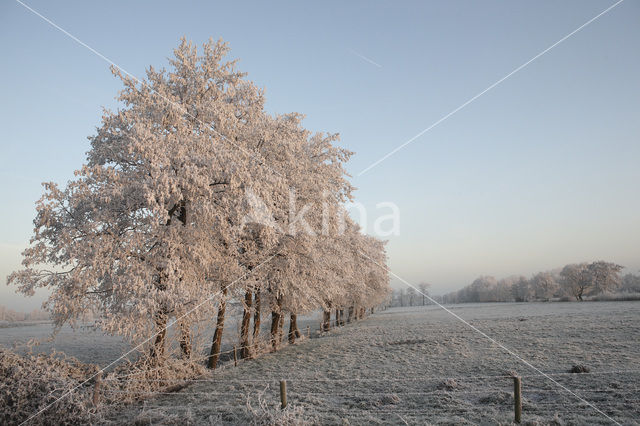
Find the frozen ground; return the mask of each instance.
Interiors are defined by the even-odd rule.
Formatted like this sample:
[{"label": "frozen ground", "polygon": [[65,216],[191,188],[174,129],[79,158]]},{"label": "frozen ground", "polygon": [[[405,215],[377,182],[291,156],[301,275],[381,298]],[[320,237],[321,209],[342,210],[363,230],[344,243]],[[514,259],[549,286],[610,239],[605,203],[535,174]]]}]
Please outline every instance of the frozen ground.
[{"label": "frozen ground", "polygon": [[[75,330],[67,326],[63,327],[54,339],[50,339],[54,326],[49,322],[42,322],[27,324],[16,322],[6,327],[0,328],[0,346],[12,348],[19,353],[24,353],[31,350],[35,353],[56,351],[63,352],[78,359],[83,362],[104,365],[117,358],[128,349],[128,345],[119,338],[110,336],[85,326]],[[40,342],[30,349],[28,344],[31,340]]]},{"label": "frozen ground", "polygon": [[[361,322],[349,325],[257,359],[219,370],[177,393],[156,396],[140,404],[112,413],[110,421],[146,424],[179,424],[248,423],[258,415],[281,423],[288,418],[323,424],[509,424],[512,420],[512,380],[504,375],[513,370],[523,376],[523,420],[549,424],[614,424],[605,414],[621,424],[640,424],[640,302],[602,302],[598,303],[498,304],[456,305],[452,310],[548,374],[556,381],[584,398],[604,413],[600,413],[547,378],[541,377],[521,362],[437,307],[396,308],[378,313]],[[287,379],[290,410],[278,413],[278,382]],[[574,364],[583,364],[592,371],[586,374],[566,374]],[[260,410],[259,399],[267,405]],[[246,409],[248,402],[256,413]]]},{"label": "frozen ground", "polygon": [[[62,352],[77,359],[82,362],[97,364],[104,367],[116,360],[131,349],[131,345],[120,338],[108,335],[87,325],[80,326],[75,329],[65,325],[52,340],[51,338],[54,328],[51,322],[43,321],[33,322],[0,322],[0,346],[12,349],[21,354],[31,351],[35,353],[50,353],[54,351]],[[229,351],[239,340],[239,320],[238,309],[229,308],[223,335],[222,352]],[[199,331],[195,330],[199,355],[205,355],[211,343],[213,332],[211,324],[201,326]],[[318,327],[320,319],[320,313],[299,318],[298,322],[301,332],[306,333],[306,326]],[[263,319],[263,333],[266,337],[268,322],[267,315]],[[28,345],[30,341],[39,342],[33,346]],[[230,354],[223,354],[222,359],[229,358]],[[129,358],[134,358],[137,353],[133,352]],[[169,335],[173,334],[170,328]]]},{"label": "frozen ground", "polygon": [[[310,324],[314,338],[233,367],[229,360],[211,376],[202,378],[180,392],[152,397],[138,405],[117,408],[108,415],[108,422],[152,424],[207,424],[230,423],[245,424],[259,417],[281,423],[287,419],[307,420],[318,424],[483,424],[510,423],[512,419],[512,380],[504,376],[512,370],[523,376],[523,420],[550,424],[613,424],[609,419],[547,378],[541,377],[521,362],[436,306],[391,309],[321,335],[315,332],[319,324],[318,315],[300,320],[302,332]],[[580,303],[502,304],[469,304],[452,306],[453,311],[545,372],[556,381],[582,397],[614,420],[623,424],[640,424],[640,302]],[[84,361],[107,365],[130,347],[119,339],[85,329],[78,332],[65,327],[54,342],[46,342],[37,347],[37,351],[61,350]],[[51,324],[38,323],[27,326],[0,328],[0,345],[23,347],[30,338],[46,339],[51,331]],[[278,383],[282,378],[287,380],[290,410],[279,411]],[[237,336],[237,324],[230,319],[225,338],[227,349]],[[587,374],[566,374],[574,364],[583,364],[592,370]],[[254,412],[246,408],[249,402]]]}]

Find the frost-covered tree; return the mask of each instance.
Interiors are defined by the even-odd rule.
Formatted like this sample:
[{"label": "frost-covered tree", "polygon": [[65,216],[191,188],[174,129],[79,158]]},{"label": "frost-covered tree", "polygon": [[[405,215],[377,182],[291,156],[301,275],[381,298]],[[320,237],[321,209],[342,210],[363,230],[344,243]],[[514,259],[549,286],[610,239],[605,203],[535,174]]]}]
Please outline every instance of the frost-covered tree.
[{"label": "frost-covered tree", "polygon": [[456,303],[473,302],[485,302],[496,301],[500,302],[513,301],[524,302],[532,300],[548,300],[555,295],[564,293],[580,300],[585,296],[589,296],[619,288],[634,288],[634,276],[630,275],[621,282],[619,273],[623,267],[614,263],[602,261],[597,262],[566,265],[558,274],[557,271],[536,273],[529,281],[523,276],[512,276],[495,281],[494,277],[479,277],[471,284],[457,291],[443,296],[443,300]]},{"label": "frost-covered tree", "polygon": [[560,284],[566,293],[576,298],[576,300],[582,301],[586,291],[592,285],[592,280],[588,270],[588,263],[582,263],[580,264],[570,264],[565,266],[560,273],[561,281],[560,279]]},{"label": "frost-covered tree", "polygon": [[354,254],[354,259],[356,263],[353,266],[358,275],[356,275],[357,281],[362,280],[363,286],[361,287],[359,299],[355,298],[352,300],[354,304],[364,309],[368,309],[382,304],[388,297],[390,290],[388,285],[389,281],[389,276],[385,265],[387,264],[387,256],[385,248],[385,242],[379,240],[373,237],[361,234],[358,227],[355,242],[358,248],[358,252]]},{"label": "frost-covered tree", "polygon": [[149,69],[145,82],[139,82],[113,70],[126,86],[118,98],[124,106],[116,112],[106,111],[96,135],[92,137],[86,164],[76,172],[76,178],[62,188],[53,183],[46,184],[44,195],[38,204],[32,246],[24,252],[25,270],[13,274],[9,281],[20,285],[21,292],[30,293],[37,287],[49,287],[53,292],[47,303],[57,325],[74,320],[89,311],[100,312],[99,325],[108,332],[124,335],[133,341],[142,339],[157,329],[151,356],[156,357],[164,352],[167,325],[170,317],[181,318],[183,352],[188,353],[188,331],[191,323],[211,316],[214,303],[205,304],[195,312],[185,315],[192,307],[210,298],[215,302],[225,297],[226,287],[242,270],[238,260],[235,225],[243,212],[239,201],[243,185],[253,185],[265,199],[269,193],[259,182],[269,182],[268,173],[256,166],[255,147],[259,145],[259,133],[254,118],[262,112],[261,94],[236,71],[233,63],[221,60],[229,49],[222,42],[205,44],[201,56],[194,46],[183,40],[171,59],[172,71]]},{"label": "frost-covered tree", "polygon": [[512,289],[513,283],[512,279],[506,278],[508,279],[500,279],[497,283],[495,289],[496,301],[501,302],[506,302],[514,300]]},{"label": "frost-covered tree", "polygon": [[[269,307],[272,314],[271,333],[272,346],[277,349],[278,335],[282,334],[282,324],[286,311],[290,314],[290,342],[299,334],[296,324],[297,315],[308,312],[322,304],[322,293],[338,284],[327,285],[327,277],[317,270],[322,245],[329,239],[335,239],[338,234],[337,220],[329,221],[326,212],[339,210],[341,203],[350,199],[352,187],[346,178],[343,164],[352,153],[333,145],[338,135],[312,134],[301,126],[301,115],[291,114],[272,121],[277,137],[274,142],[283,153],[272,160],[278,162],[281,173],[288,185],[288,193],[275,200],[268,208],[269,214],[274,218],[273,225],[277,229],[276,239],[280,241],[277,258],[267,266],[265,279],[253,291],[261,295],[261,305]],[[246,328],[243,321],[242,335],[243,347],[247,346]],[[336,268],[345,271],[349,268],[344,264],[338,264]],[[245,302],[245,318],[248,318],[248,307]],[[250,296],[246,294],[247,302]]]},{"label": "frost-covered tree", "polygon": [[553,296],[558,289],[558,285],[553,275],[549,272],[541,272],[536,274],[531,278],[530,283],[531,289],[536,299],[541,300],[547,300]]},{"label": "frost-covered tree", "polygon": [[575,297],[577,300],[582,301],[584,296],[598,294],[604,291],[609,291],[615,289],[620,283],[619,272],[624,268],[614,263],[602,261],[596,261],[589,264],[585,263],[568,265],[564,267],[560,274],[561,278],[561,284],[567,293]]},{"label": "frost-covered tree", "polygon": [[495,302],[495,289],[498,281],[492,276],[481,276],[475,280],[467,289],[465,293],[468,301],[473,302]]},{"label": "frost-covered tree", "polygon": [[587,269],[592,281],[592,288],[590,292],[592,294],[597,294],[614,290],[620,285],[620,279],[619,272],[624,268],[616,263],[601,261],[595,261],[588,265]]},{"label": "frost-covered tree", "polygon": [[621,282],[620,291],[628,293],[640,293],[640,276],[629,273],[623,276]]},{"label": "frost-covered tree", "polygon": [[511,287],[513,296],[516,302],[525,302],[529,301],[533,293],[532,288],[528,280],[523,276],[518,276],[513,279]]},{"label": "frost-covered tree", "polygon": [[[105,112],[96,134],[92,138],[86,162],[64,188],[49,182],[38,205],[32,244],[24,253],[24,269],[12,274],[8,281],[29,295],[42,286],[52,290],[46,305],[58,327],[97,312],[97,325],[109,333],[121,335],[136,343],[154,337],[144,350],[156,362],[166,356],[168,326],[177,320],[179,348],[185,358],[191,355],[193,324],[216,324],[207,365],[215,367],[219,356],[228,300],[235,298],[243,302],[240,345],[245,358],[258,338],[263,307],[272,314],[272,340],[281,336],[285,311],[291,315],[292,332],[296,335],[295,316],[312,310],[355,305],[370,308],[385,298],[388,290],[388,275],[357,257],[361,250],[384,265],[386,261],[383,243],[360,234],[350,221],[328,223],[323,206],[336,213],[351,196],[352,189],[343,166],[352,153],[336,146],[337,135],[313,134],[302,126],[300,113],[272,116],[264,112],[264,94],[235,69],[235,61],[224,60],[229,50],[223,42],[206,42],[201,51],[183,39],[170,62],[170,70],[148,69],[145,81],[138,81],[112,70],[125,86],[119,97],[121,109]],[[256,203],[268,208],[256,217]],[[255,328],[249,332],[252,314]]]},{"label": "frost-covered tree", "polygon": [[412,287],[408,287],[407,290],[407,295],[409,306],[413,306],[414,305],[414,301],[416,297],[416,290]]},{"label": "frost-covered tree", "polygon": [[421,282],[418,286],[422,299],[422,306],[426,305],[426,299],[429,294],[429,289],[431,285],[430,284],[425,282]]},{"label": "frost-covered tree", "polygon": [[402,288],[402,289],[397,290],[397,296],[400,306],[400,307],[404,307],[404,301],[406,293],[406,289]]}]

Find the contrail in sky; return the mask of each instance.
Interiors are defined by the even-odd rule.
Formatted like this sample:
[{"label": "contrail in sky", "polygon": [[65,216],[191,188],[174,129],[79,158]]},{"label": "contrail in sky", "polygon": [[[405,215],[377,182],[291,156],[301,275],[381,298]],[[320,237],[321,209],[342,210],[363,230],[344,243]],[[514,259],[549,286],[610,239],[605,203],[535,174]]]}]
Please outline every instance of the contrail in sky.
[{"label": "contrail in sky", "polygon": [[379,68],[382,68],[382,65],[381,65],[369,58],[352,49],[349,49],[351,53],[355,55],[365,61]]}]

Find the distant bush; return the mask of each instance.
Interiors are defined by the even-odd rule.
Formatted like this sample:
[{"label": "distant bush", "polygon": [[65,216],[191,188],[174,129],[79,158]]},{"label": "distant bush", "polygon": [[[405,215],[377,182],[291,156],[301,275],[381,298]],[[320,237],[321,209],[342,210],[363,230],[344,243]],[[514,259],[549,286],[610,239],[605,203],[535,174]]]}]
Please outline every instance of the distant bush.
[{"label": "distant bush", "polygon": [[45,321],[50,319],[49,313],[45,311],[39,309],[35,309],[30,312],[21,312],[15,311],[4,306],[0,305],[0,321],[12,322],[23,321]]},{"label": "distant bush", "polygon": [[640,293],[612,293],[606,292],[608,293],[602,293],[588,298],[587,300],[592,301],[633,301],[640,300]]},{"label": "distant bush", "polygon": [[579,364],[572,366],[572,368],[568,371],[571,373],[578,373],[576,374],[585,373],[589,373],[590,371],[590,369],[588,367],[581,364]]}]

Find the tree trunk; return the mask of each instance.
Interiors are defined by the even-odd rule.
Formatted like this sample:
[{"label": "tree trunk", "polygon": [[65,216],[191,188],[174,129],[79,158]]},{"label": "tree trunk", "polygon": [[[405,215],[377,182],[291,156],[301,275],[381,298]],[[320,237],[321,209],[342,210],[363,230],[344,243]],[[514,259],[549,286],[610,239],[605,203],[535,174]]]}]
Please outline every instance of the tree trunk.
[{"label": "tree trunk", "polygon": [[[191,332],[187,324],[180,322],[180,335],[179,346],[180,346],[183,359],[187,359],[191,358],[192,346]],[[181,201],[173,206],[169,210],[168,215],[167,226],[170,225],[174,213],[178,210],[178,220],[182,223],[182,227],[187,225],[187,215],[186,200],[182,199]],[[166,324],[166,318],[165,320],[165,326]]]},{"label": "tree trunk", "polygon": [[219,360],[222,336],[224,325],[226,306],[226,302],[227,288],[225,287],[222,291],[222,297],[218,311],[216,329],[214,335],[209,357],[207,367],[211,369],[215,369]]},{"label": "tree trunk", "polygon": [[299,330],[297,323],[297,315],[292,314],[292,316],[295,316],[294,321],[294,331],[296,339],[301,337],[301,333]]},{"label": "tree trunk", "polygon": [[259,288],[255,293],[254,300],[254,322],[253,337],[253,341],[254,347],[258,345],[260,331],[261,321],[261,300]]},{"label": "tree trunk", "polygon": [[280,298],[276,298],[276,307],[272,311],[271,334],[271,340],[272,350],[275,352],[278,348],[281,341],[282,340],[281,327],[283,319],[281,308],[281,304],[282,302]]},{"label": "tree trunk", "polygon": [[339,313],[340,315],[340,311],[341,310],[337,309],[335,311],[335,327],[340,326],[340,318]]},{"label": "tree trunk", "polygon": [[283,340],[284,327],[285,317],[284,313],[281,310],[280,317],[280,321],[278,331],[278,340],[280,344]]},{"label": "tree trunk", "polygon": [[151,349],[150,356],[152,364],[159,364],[164,356],[165,352],[165,345],[167,326],[167,315],[164,309],[157,312],[155,319],[155,323],[157,331],[155,339],[153,345]]},{"label": "tree trunk", "polygon": [[279,341],[278,340],[278,330],[280,323],[280,313],[275,310],[272,310],[271,331],[271,339],[272,351],[277,351]]},{"label": "tree trunk", "polygon": [[289,343],[291,344],[295,343],[296,338],[299,338],[301,335],[298,329],[297,322],[297,315],[292,313],[290,316],[290,320],[288,338]]},{"label": "tree trunk", "polygon": [[347,322],[349,323],[353,321],[354,319],[354,307],[352,306],[351,305],[348,309],[348,317]]},{"label": "tree trunk", "polygon": [[323,314],[322,331],[329,331],[330,327],[330,322],[331,312],[327,310],[325,310],[324,309]]},{"label": "tree trunk", "polygon": [[252,298],[253,296],[251,291],[247,291],[245,294],[244,308],[241,326],[241,358],[244,359],[249,358],[251,355],[249,337],[249,335],[251,316]]},{"label": "tree trunk", "polygon": [[185,322],[180,322],[180,342],[179,342],[183,359],[190,359],[191,357],[192,349],[191,332],[188,326]]}]

